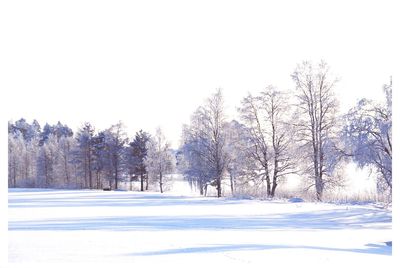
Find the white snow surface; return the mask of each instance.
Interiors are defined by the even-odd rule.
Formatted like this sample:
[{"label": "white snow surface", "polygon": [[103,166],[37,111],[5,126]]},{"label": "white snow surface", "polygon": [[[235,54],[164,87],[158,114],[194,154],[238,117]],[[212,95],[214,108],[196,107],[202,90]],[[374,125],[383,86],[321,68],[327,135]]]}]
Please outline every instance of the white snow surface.
[{"label": "white snow surface", "polygon": [[373,205],[340,205],[321,203],[293,203],[285,201],[240,200],[227,198],[210,198],[186,196],[170,193],[161,193],[117,191],[106,192],[93,190],[9,189],[8,230],[8,255],[10,267],[29,267],[33,264],[60,263],[80,263],[95,262],[109,267],[108,263],[119,263],[115,267],[138,265],[145,267],[206,267],[228,266],[241,267],[267,267],[273,265],[279,267],[329,267],[348,266],[352,263],[358,267],[393,267],[392,248],[384,243],[392,240],[392,212]]}]

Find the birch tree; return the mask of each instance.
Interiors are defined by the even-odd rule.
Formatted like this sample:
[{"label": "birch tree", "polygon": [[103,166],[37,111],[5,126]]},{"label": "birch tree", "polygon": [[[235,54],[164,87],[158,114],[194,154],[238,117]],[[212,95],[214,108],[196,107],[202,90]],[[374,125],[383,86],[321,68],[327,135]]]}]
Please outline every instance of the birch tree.
[{"label": "birch tree", "polygon": [[145,162],[147,171],[148,171],[149,175],[153,181],[157,181],[161,193],[164,192],[168,177],[166,176],[172,174],[175,168],[175,158],[170,147],[169,141],[168,143],[165,137],[160,128],[158,128],[154,137],[150,138],[146,145],[147,147],[147,154]]},{"label": "birch tree", "polygon": [[222,196],[222,182],[227,165],[228,159],[226,135],[227,122],[224,110],[224,102],[221,89],[219,89],[206,100],[204,105],[197,108],[192,116],[190,125],[185,128],[184,133],[183,146],[182,150],[184,154],[184,158],[189,161],[188,165],[189,169],[186,172],[186,176],[190,178],[197,178],[201,193],[206,193],[207,186],[211,185],[216,187],[218,197]]},{"label": "birch tree", "polygon": [[305,61],[297,66],[291,77],[294,82],[297,101],[297,112],[298,116],[296,125],[298,137],[297,141],[300,143],[300,151],[305,159],[304,172],[312,181],[309,187],[315,187],[317,201],[322,201],[324,189],[329,186],[334,186],[340,182],[336,179],[333,173],[337,161],[335,161],[335,139],[338,135],[337,126],[337,117],[338,103],[334,93],[334,89],[338,79],[332,77],[330,69],[326,63],[322,61],[318,64],[314,65],[310,62]]},{"label": "birch tree", "polygon": [[201,195],[207,195],[207,189],[213,180],[213,174],[210,165],[210,156],[208,148],[208,138],[202,128],[201,117],[199,112],[197,111],[192,116],[190,125],[185,125],[183,129],[182,139],[183,139],[181,150],[183,156],[181,160],[180,168],[184,176],[189,182],[191,186],[199,190]]},{"label": "birch tree", "polygon": [[235,120],[228,123],[226,128],[227,134],[227,140],[226,147],[228,158],[226,168],[228,174],[229,174],[231,192],[233,196],[239,191],[244,189],[248,184],[256,175],[256,170],[257,168],[255,162],[249,155],[248,149],[251,147],[251,139],[248,130],[245,125],[242,124]]},{"label": "birch tree", "polygon": [[226,140],[226,116],[224,110],[224,102],[221,89],[218,89],[211,97],[207,99],[206,104],[200,108],[201,118],[204,125],[203,130],[207,139],[204,144],[208,153],[210,169],[215,179],[215,184],[217,191],[217,197],[222,197],[222,188],[221,184],[226,168],[227,163]]},{"label": "birch tree", "polygon": [[250,94],[242,100],[242,105],[239,109],[240,115],[248,130],[250,141],[250,145],[248,149],[249,156],[257,163],[258,169],[257,176],[260,176],[266,184],[267,197],[273,198],[280,180],[295,171],[295,163],[293,153],[293,137],[295,132],[291,124],[292,114],[288,101],[288,95],[269,85],[266,89],[256,96]]}]

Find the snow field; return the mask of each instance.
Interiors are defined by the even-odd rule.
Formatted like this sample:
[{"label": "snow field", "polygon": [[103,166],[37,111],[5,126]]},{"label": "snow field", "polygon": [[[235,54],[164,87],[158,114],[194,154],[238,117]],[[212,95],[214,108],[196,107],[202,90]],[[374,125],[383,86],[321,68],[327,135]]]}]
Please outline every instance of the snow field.
[{"label": "snow field", "polygon": [[133,192],[108,192],[84,190],[46,190],[10,189],[9,194],[9,259],[10,267],[21,267],[27,264],[70,263],[79,263],[94,262],[104,265],[108,263],[135,264],[147,267],[159,266],[198,267],[221,265],[244,267],[264,267],[268,264],[302,267],[334,267],[346,265],[350,262],[367,267],[386,265],[392,267],[391,247],[386,246],[385,241],[392,241],[391,211],[372,206],[338,205],[318,203],[292,203],[281,201],[267,201],[223,199],[182,196],[175,194],[143,193]]}]

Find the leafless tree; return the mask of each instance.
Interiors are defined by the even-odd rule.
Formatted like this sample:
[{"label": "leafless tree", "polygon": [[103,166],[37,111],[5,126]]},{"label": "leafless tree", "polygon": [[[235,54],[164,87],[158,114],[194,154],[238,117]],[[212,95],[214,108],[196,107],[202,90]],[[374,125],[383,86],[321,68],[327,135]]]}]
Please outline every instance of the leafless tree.
[{"label": "leafless tree", "polygon": [[226,119],[224,111],[224,103],[221,89],[218,89],[214,94],[207,99],[204,105],[197,108],[192,116],[190,125],[184,128],[182,152],[187,163],[187,167],[184,172],[185,176],[191,180],[195,179],[200,189],[200,193],[206,194],[208,185],[215,186],[217,190],[217,196],[222,197],[222,182],[228,161],[226,141]]},{"label": "leafless tree", "polygon": [[158,128],[156,132],[155,136],[150,138],[146,145],[147,149],[147,154],[145,162],[147,171],[152,180],[158,182],[159,187],[161,194],[165,190],[165,186],[167,178],[166,175],[170,175],[174,171],[175,167],[175,158],[171,150],[170,146],[160,128]]},{"label": "leafless tree", "polygon": [[335,180],[333,173],[335,165],[334,148],[337,124],[337,117],[338,103],[334,93],[334,88],[337,82],[337,78],[332,78],[330,70],[327,64],[323,61],[314,66],[311,62],[306,61],[298,64],[292,75],[296,88],[298,122],[294,125],[296,125],[298,133],[297,137],[300,144],[300,151],[304,153],[304,157],[307,159],[304,171],[313,181],[312,186],[315,186],[317,200],[322,201],[324,189],[329,185],[334,185],[340,182]]},{"label": "leafless tree", "polygon": [[294,172],[294,164],[292,152],[294,130],[291,126],[290,122],[291,118],[291,112],[290,107],[287,101],[287,97],[283,92],[276,90],[273,86],[269,86],[257,96],[253,96],[250,94],[242,100],[242,105],[239,109],[241,118],[247,127],[251,138],[251,146],[249,149],[249,155],[258,163],[259,169],[258,175],[266,182],[267,194],[268,197],[274,197],[279,180],[289,174]]},{"label": "leafless tree", "polygon": [[242,124],[235,120],[230,121],[232,122],[227,123],[226,130],[227,134],[226,140],[227,161],[226,168],[229,175],[231,191],[232,195],[236,195],[238,191],[245,190],[243,189],[256,174],[256,166],[254,161],[248,155],[248,148],[251,147],[251,139],[248,134],[248,130],[245,125]]},{"label": "leafless tree", "polygon": [[226,145],[226,133],[224,127],[225,127],[226,119],[224,111],[224,103],[221,89],[218,89],[211,97],[207,99],[205,106],[200,108],[200,112],[202,116],[202,120],[204,125],[205,136],[209,138],[205,145],[208,152],[208,156],[210,167],[215,179],[215,184],[217,191],[217,196],[221,198],[222,194],[221,180],[222,181],[227,162]]},{"label": "leafless tree", "polygon": [[58,142],[59,146],[59,154],[61,159],[60,166],[61,164],[60,170],[62,170],[63,171],[64,183],[66,186],[70,185],[71,181],[72,166],[71,162],[72,158],[72,149],[77,145],[75,145],[75,141],[73,137],[61,137]]}]

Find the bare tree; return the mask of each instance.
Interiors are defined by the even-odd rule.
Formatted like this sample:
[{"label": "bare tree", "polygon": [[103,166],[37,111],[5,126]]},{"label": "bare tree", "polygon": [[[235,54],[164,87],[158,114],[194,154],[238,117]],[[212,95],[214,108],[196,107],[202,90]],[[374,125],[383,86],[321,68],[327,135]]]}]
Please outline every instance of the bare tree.
[{"label": "bare tree", "polygon": [[72,166],[71,161],[72,163],[72,150],[75,145],[75,141],[73,137],[64,137],[64,136],[59,139],[59,152],[61,160],[61,165],[60,169],[63,171],[64,183],[66,186],[70,185],[72,176],[71,174]]},{"label": "bare tree", "polygon": [[226,133],[224,128],[225,126],[226,120],[224,112],[224,103],[221,89],[218,89],[215,94],[214,94],[206,101],[206,105],[201,110],[203,114],[203,122],[205,127],[204,129],[208,135],[209,139],[208,148],[211,167],[214,174],[217,191],[217,196],[221,198],[222,192],[221,183],[226,166],[227,162],[226,143]]},{"label": "bare tree", "polygon": [[92,164],[93,160],[93,138],[95,131],[94,127],[90,123],[86,122],[78,131],[77,136],[76,134],[77,146],[75,155],[76,160],[78,163],[84,178],[84,187],[93,188],[92,174],[93,168]]},{"label": "bare tree", "polygon": [[222,186],[221,184],[228,161],[226,142],[226,120],[224,112],[224,106],[222,92],[219,88],[211,97],[206,100],[205,104],[197,109],[192,116],[190,125],[184,128],[183,143],[182,150],[185,160],[188,161],[185,176],[191,179],[195,178],[199,186],[200,192],[206,194],[208,185],[216,186],[218,198],[222,196]]},{"label": "bare tree", "polygon": [[250,179],[254,178],[256,171],[256,167],[255,162],[248,154],[248,148],[251,147],[251,139],[248,134],[248,130],[245,125],[242,124],[235,120],[233,120],[227,124],[226,129],[227,134],[226,141],[226,149],[228,157],[227,160],[226,169],[229,175],[231,191],[232,195],[236,195],[237,191],[242,190],[244,186],[248,184]]},{"label": "bare tree", "polygon": [[18,135],[19,136],[14,136],[13,134],[9,133],[8,138],[8,171],[9,187],[17,187],[17,180],[20,176],[20,172],[23,162],[21,158],[21,155],[24,149],[24,142],[22,136]]},{"label": "bare tree", "polygon": [[297,66],[292,76],[296,86],[297,107],[298,119],[296,125],[298,133],[298,141],[305,158],[310,159],[304,170],[310,177],[313,182],[310,186],[315,186],[317,200],[322,201],[324,189],[329,185],[334,185],[339,182],[333,177],[333,172],[335,164],[334,157],[332,157],[334,153],[333,149],[335,142],[337,123],[337,115],[338,103],[334,93],[334,89],[337,79],[331,77],[330,69],[326,63],[322,61],[318,64],[314,65],[310,62],[305,61]]},{"label": "bare tree", "polygon": [[152,179],[158,182],[159,187],[161,194],[165,190],[166,176],[170,174],[174,171],[175,167],[175,158],[171,150],[170,146],[160,128],[158,128],[154,137],[150,138],[146,143],[147,153],[145,162],[147,170]]},{"label": "bare tree", "polygon": [[57,174],[57,168],[59,161],[59,155],[57,138],[54,134],[50,134],[46,140],[43,144],[40,149],[38,161],[38,174],[41,179],[40,184],[46,187],[50,187],[57,186],[58,179]]},{"label": "bare tree", "polygon": [[268,134],[272,150],[271,154],[272,166],[271,174],[272,180],[272,186],[270,194],[270,197],[274,197],[279,180],[287,175],[295,172],[295,163],[293,153],[293,138],[295,134],[295,130],[292,126],[292,113],[291,108],[288,102],[288,96],[284,92],[276,90],[273,86],[268,86],[261,94],[261,99],[262,107],[265,111],[266,116],[266,120],[269,125]]},{"label": "bare tree", "polygon": [[261,114],[261,110],[260,103],[258,98],[248,94],[242,101],[239,110],[241,118],[248,129],[251,140],[251,146],[252,147],[248,148],[249,156],[258,164],[258,168],[257,177],[261,177],[263,182],[264,180],[267,185],[267,196],[270,196],[271,192],[270,166],[269,151],[269,146],[266,134],[267,133],[266,126],[263,122],[263,117]]},{"label": "bare tree", "polygon": [[267,197],[274,197],[280,179],[289,174],[294,172],[294,164],[292,152],[294,130],[291,126],[290,122],[292,114],[287,100],[287,96],[282,92],[277,90],[272,86],[268,86],[259,96],[253,96],[250,94],[242,100],[242,105],[239,109],[241,117],[248,129],[251,145],[248,150],[251,158],[258,163],[259,170],[256,174],[262,177],[262,180],[266,182]]},{"label": "bare tree", "polygon": [[208,162],[208,156],[209,156],[206,145],[204,146],[207,140],[201,128],[202,127],[201,120],[198,113],[194,113],[190,125],[185,125],[183,129],[181,151],[183,156],[180,162],[179,168],[192,187],[197,188],[202,196],[207,194],[207,186],[213,181]]}]

